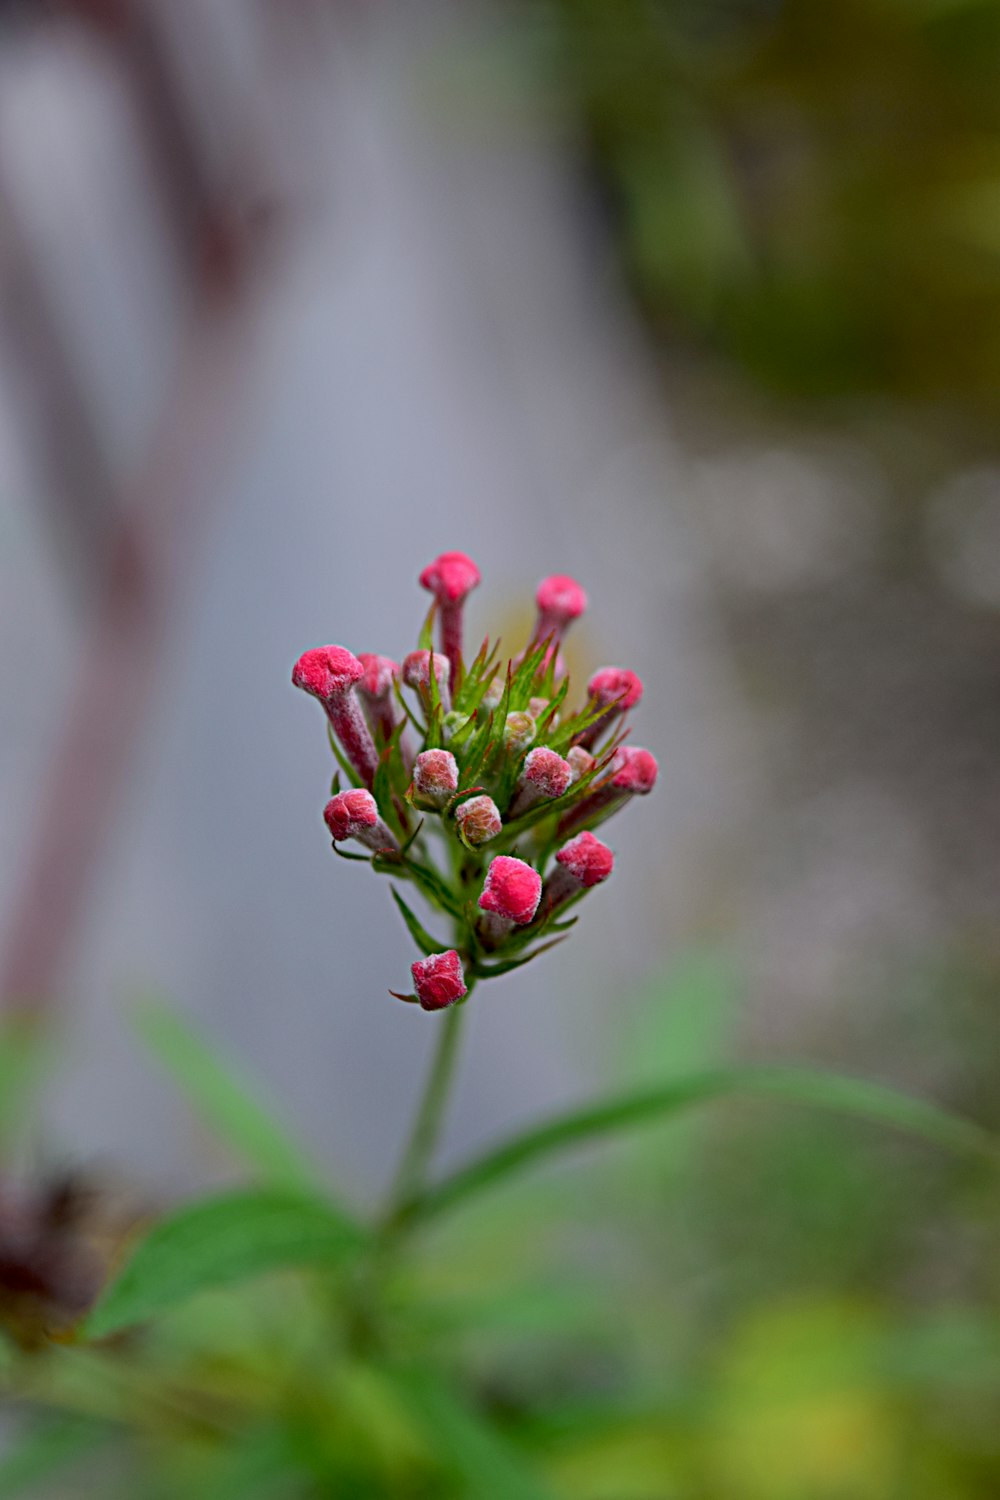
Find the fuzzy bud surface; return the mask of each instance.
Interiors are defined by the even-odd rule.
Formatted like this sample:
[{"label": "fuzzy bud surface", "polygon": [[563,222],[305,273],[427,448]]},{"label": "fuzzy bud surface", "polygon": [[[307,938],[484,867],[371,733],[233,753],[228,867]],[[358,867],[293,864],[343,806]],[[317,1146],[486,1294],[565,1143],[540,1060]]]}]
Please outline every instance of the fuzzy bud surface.
[{"label": "fuzzy bud surface", "polygon": [[465,996],[467,992],[462,966],[457,950],[449,950],[445,952],[433,954],[411,964],[411,973],[416,994],[422,1008],[428,1011],[444,1009]]},{"label": "fuzzy bud surface", "polygon": [[587,831],[580,834],[561,848],[555,856],[557,861],[575,880],[588,889],[608,879],[612,872],[614,864],[614,856],[611,850],[591,832]]},{"label": "fuzzy bud surface", "polygon": [[417,755],[413,771],[413,786],[417,799],[440,810],[457,790],[459,773],[455,757],[451,752],[441,749],[430,749]]},{"label": "fuzzy bud surface", "polygon": [[494,858],[489,867],[484,888],[478,903],[481,909],[518,925],[524,925],[531,922],[537,910],[541,893],[541,879],[537,871],[525,862],[515,857],[501,855]]},{"label": "fuzzy bud surface", "polygon": [[465,841],[474,847],[484,844],[497,836],[502,830],[502,821],[501,816],[492,798],[483,794],[471,798],[459,804],[455,811],[456,822]]}]

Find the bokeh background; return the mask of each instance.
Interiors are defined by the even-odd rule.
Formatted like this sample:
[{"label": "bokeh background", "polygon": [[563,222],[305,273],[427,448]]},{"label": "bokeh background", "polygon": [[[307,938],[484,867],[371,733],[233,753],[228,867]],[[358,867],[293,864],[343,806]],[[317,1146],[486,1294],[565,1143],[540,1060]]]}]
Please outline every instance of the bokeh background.
[{"label": "bokeh background", "polygon": [[[810,1059],[912,1089],[992,1126],[1000,1124],[997,901],[1000,879],[1000,10],[994,0],[509,0],[487,5],[381,0],[10,0],[0,8],[0,795],[0,978],[5,1005],[44,1015],[61,1044],[27,1160],[100,1169],[162,1202],[230,1171],[144,1057],[125,1019],[137,995],[164,994],[238,1060],[358,1202],[375,1202],[414,1104],[431,1039],[425,1018],[390,1001],[412,955],[381,885],[332,860],[319,817],[330,767],[317,715],[288,684],[298,652],[328,639],[398,657],[412,646],[425,606],[415,575],[441,549],[468,550],[485,575],[469,606],[473,630],[516,642],[530,627],[535,583],[552,570],[580,577],[592,607],[572,636],[571,667],[627,664],[647,683],[633,736],[661,758],[658,790],[615,822],[616,878],[592,900],[573,942],[478,1000],[445,1159],[596,1088],[730,1058]],[[736,1105],[569,1175],[560,1229],[538,1236],[532,1196],[506,1201],[465,1252],[484,1282],[519,1265],[547,1287],[545,1329],[558,1325],[552,1246],[597,1307],[588,1358],[533,1351],[531,1323],[480,1341],[517,1391],[577,1377],[613,1391],[626,1368],[656,1387],[655,1417],[566,1460],[564,1484],[595,1500],[986,1498],[1000,1489],[996,1195],[980,1173],[862,1127]]]}]

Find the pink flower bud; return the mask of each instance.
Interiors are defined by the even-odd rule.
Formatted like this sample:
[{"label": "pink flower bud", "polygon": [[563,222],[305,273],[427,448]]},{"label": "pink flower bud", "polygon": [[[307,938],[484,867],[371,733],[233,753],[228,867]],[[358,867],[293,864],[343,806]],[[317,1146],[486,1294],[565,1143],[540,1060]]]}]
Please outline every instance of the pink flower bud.
[{"label": "pink flower bud", "polygon": [[400,671],[399,665],[388,657],[369,653],[359,653],[358,658],[364,669],[364,674],[358,681],[357,690],[372,729],[379,732],[387,741],[396,728],[396,717],[393,684]]},{"label": "pink flower bud", "polygon": [[309,650],[303,654],[293,668],[292,683],[320,700],[326,711],[332,727],[348,759],[369,788],[373,785],[378,756],[371,733],[355,696],[354,689],[366,671],[361,662],[345,648],[332,645]]},{"label": "pink flower bud", "polygon": [[480,573],[474,562],[462,552],[448,552],[442,554],[420,574],[420,584],[433,593],[437,601],[441,626],[441,648],[450,665],[450,681],[452,685],[462,649],[462,618],[464,599],[480,583]]},{"label": "pink flower bud", "polygon": [[553,636],[555,646],[569,625],[586,611],[588,597],[581,585],[566,575],[552,575],[542,580],[536,593],[536,603],[539,611],[533,639],[535,645],[547,637]]},{"label": "pink flower bud", "polygon": [[628,746],[619,746],[612,757],[607,777],[599,777],[596,789],[590,792],[560,820],[558,827],[559,835],[564,835],[611,812],[615,811],[634,795],[645,795],[652,791],[658,777],[658,766],[655,758],[649,750]]},{"label": "pink flower bud", "polygon": [[658,778],[658,764],[654,755],[647,749],[626,745],[617,747],[610,766],[613,772],[612,787],[621,792],[644,795],[652,791]]},{"label": "pink flower bud", "polygon": [[491,797],[487,795],[477,795],[459,804],[455,811],[455,818],[462,837],[467,844],[476,847],[489,841],[500,833],[503,825],[500,813]]},{"label": "pink flower bud", "polygon": [[579,884],[588,889],[607,880],[613,871],[614,861],[613,852],[591,832],[585,831],[562,847],[555,856],[557,861]]},{"label": "pink flower bud", "polygon": [[450,666],[447,656],[424,650],[418,650],[408,654],[404,659],[402,667],[402,677],[405,684],[418,692],[426,708],[430,703],[430,675],[432,662],[438,689],[438,696],[444,713],[451,711],[450,678]]},{"label": "pink flower bud", "polygon": [[[549,708],[551,700],[543,697],[534,697],[529,700],[528,711],[531,716],[536,722],[542,718]],[[558,715],[556,715],[551,722],[550,727],[558,723]]]},{"label": "pink flower bud", "polygon": [[467,992],[461,963],[457,951],[450,950],[415,961],[410,967],[414,988],[422,1008],[428,1011],[444,1009],[465,996]]},{"label": "pink flower bud", "polygon": [[504,746],[514,755],[518,755],[530,746],[536,735],[536,727],[534,719],[526,712],[516,711],[507,715],[503,733]]},{"label": "pink flower bud", "polygon": [[587,830],[565,845],[555,856],[559,867],[545,883],[542,901],[547,916],[588,889],[606,880],[613,871],[614,859],[612,851]]},{"label": "pink flower bud", "polygon": [[518,792],[509,810],[510,817],[517,817],[542,801],[554,799],[563,795],[570,787],[573,777],[572,766],[554,751],[545,747],[536,747],[528,752],[518,781]]},{"label": "pink flower bud", "polygon": [[597,763],[596,758],[581,746],[577,745],[570,748],[567,753],[566,759],[571,768],[574,783],[593,770]]},{"label": "pink flower bud", "polygon": [[458,766],[455,757],[451,752],[441,749],[430,749],[417,755],[413,772],[414,801],[438,809],[442,809],[458,789]]},{"label": "pink flower bud", "polygon": [[484,888],[478,903],[481,909],[516,925],[531,923],[537,909],[541,891],[541,879],[538,873],[524,861],[514,857],[500,855],[493,859],[489,867]]},{"label": "pink flower bud", "polygon": [[387,826],[380,817],[375,799],[369,791],[362,789],[352,789],[337,794],[325,805],[324,818],[335,843],[353,839],[374,851],[398,850],[397,842]]},{"label": "pink flower bud", "polygon": [[609,667],[596,672],[588,684],[588,694],[594,707],[603,707],[606,711],[579,736],[577,742],[587,747],[592,746],[616,719],[639,703],[643,695],[643,685],[641,679],[631,670]]}]

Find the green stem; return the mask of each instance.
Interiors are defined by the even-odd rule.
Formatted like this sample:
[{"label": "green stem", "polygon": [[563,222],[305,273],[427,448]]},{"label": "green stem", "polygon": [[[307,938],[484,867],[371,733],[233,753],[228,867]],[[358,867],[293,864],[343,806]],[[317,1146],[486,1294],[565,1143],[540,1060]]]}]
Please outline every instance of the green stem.
[{"label": "green stem", "polygon": [[452,1006],[441,1020],[436,1050],[408,1142],[394,1180],[382,1224],[388,1230],[394,1230],[408,1204],[418,1197],[423,1187],[427,1170],[438,1142],[454,1077],[461,1029],[465,1006],[474,986],[470,980],[468,995],[463,1003]]}]

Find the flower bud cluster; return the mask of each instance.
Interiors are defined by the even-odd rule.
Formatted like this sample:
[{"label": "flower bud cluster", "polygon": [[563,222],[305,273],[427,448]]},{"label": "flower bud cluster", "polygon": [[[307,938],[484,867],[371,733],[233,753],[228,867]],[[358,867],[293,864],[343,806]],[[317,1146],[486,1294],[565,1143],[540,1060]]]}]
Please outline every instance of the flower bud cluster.
[{"label": "flower bud cluster", "polygon": [[[566,909],[611,875],[615,856],[592,830],[655,783],[658,769],[652,752],[624,743],[628,714],[642,700],[642,683],[633,671],[604,667],[590,679],[584,699],[573,699],[560,648],[566,632],[586,608],[586,593],[576,581],[561,574],[544,579],[536,592],[537,621],[527,647],[506,660],[488,638],[471,661],[464,655],[464,606],[481,577],[472,559],[453,551],[437,558],[419,576],[434,600],[418,646],[399,665],[389,657],[329,645],[305,652],[293,668],[292,683],[318,699],[326,712],[331,746],[339,765],[323,815],[336,853],[369,862],[375,870],[414,886],[450,931],[444,940],[428,932],[394,885],[395,902],[423,956],[412,965],[413,992],[402,997],[431,1012],[464,1001],[478,981],[525,964],[563,935],[573,921]],[[352,853],[341,846],[353,842],[368,853]]]}]

